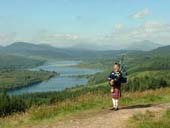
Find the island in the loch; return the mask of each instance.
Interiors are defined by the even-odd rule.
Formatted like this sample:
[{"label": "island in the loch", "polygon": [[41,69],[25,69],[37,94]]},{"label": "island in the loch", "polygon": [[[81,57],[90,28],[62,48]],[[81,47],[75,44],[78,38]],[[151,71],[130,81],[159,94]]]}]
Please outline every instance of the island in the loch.
[{"label": "island in the loch", "polygon": [[20,57],[11,55],[0,55],[0,62],[1,60],[0,69],[0,91],[2,91],[7,90],[5,91],[17,89],[25,87],[34,85],[35,84],[40,83],[49,79],[57,75],[59,75],[58,73],[53,71],[53,72],[41,70],[38,71],[28,70],[28,68],[32,68],[43,64],[46,62],[42,60],[29,59],[24,57]]},{"label": "island in the loch", "polygon": [[0,71],[0,90],[12,90],[21,88],[34,85],[50,79],[51,78],[59,74],[55,72],[46,71],[40,70],[42,71],[37,71],[21,70],[6,70],[4,71]]}]

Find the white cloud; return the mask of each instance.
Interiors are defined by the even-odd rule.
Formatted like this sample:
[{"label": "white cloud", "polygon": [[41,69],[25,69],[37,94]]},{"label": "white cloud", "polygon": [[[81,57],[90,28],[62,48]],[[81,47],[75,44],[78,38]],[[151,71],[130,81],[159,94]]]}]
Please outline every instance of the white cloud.
[{"label": "white cloud", "polygon": [[44,43],[59,47],[86,47],[96,49],[94,48],[101,49],[120,49],[124,48],[130,43],[138,41],[147,40],[153,41],[153,42],[161,44],[170,44],[170,35],[169,37],[170,29],[170,23],[165,23],[154,21],[149,21],[139,26],[133,27],[126,26],[123,24],[118,24],[114,25],[113,31],[112,33],[95,36],[89,36],[73,34],[68,33],[64,34],[58,33],[52,33],[45,31],[46,32],[41,32],[35,36],[37,38],[32,39],[30,42]]},{"label": "white cloud", "polygon": [[0,33],[0,45],[6,45],[10,43],[11,42],[13,42],[13,39],[14,41],[16,37],[16,33],[14,32],[12,33]]},{"label": "white cloud", "polygon": [[103,42],[111,42],[110,44],[114,46],[115,42],[117,44],[119,44],[119,46],[125,46],[132,42],[140,41],[145,40],[150,40],[157,43],[162,44],[170,44],[170,35],[169,37],[170,29],[170,23],[163,23],[155,21],[148,21],[150,22],[146,22],[142,25],[135,27],[125,27],[122,29],[114,29],[113,33],[109,34],[111,35],[107,35],[103,38]]},{"label": "white cloud", "polygon": [[84,42],[85,38],[85,37],[75,34],[65,33],[53,33],[46,31],[42,30],[44,31],[40,31],[29,41],[32,42],[43,43],[48,44],[59,47],[71,47],[78,44],[78,43],[83,42]]},{"label": "white cloud", "polygon": [[75,47],[73,46],[95,49],[95,48],[100,49],[121,49],[126,47],[129,43],[138,41],[147,40],[148,40],[164,45],[170,44],[170,23],[167,23],[155,21],[148,21],[139,26],[129,26],[122,24],[118,24],[114,25],[113,32],[107,34],[99,35],[94,35],[90,36],[80,35],[72,33],[53,33],[46,30],[43,30],[36,33],[38,34],[34,34],[34,37],[30,37],[26,39],[19,39],[18,36],[16,38],[16,33],[7,34],[3,33],[0,33],[0,43],[4,42],[2,43],[8,42],[12,43],[17,40],[23,41],[27,41],[33,43],[38,43],[36,44],[43,43],[48,44],[59,47]]},{"label": "white cloud", "polygon": [[70,40],[75,40],[79,39],[79,36],[74,34],[60,34],[56,33],[58,34],[49,35],[49,38],[61,39]]},{"label": "white cloud", "polygon": [[148,8],[145,8],[145,9],[138,11],[130,15],[130,18],[136,19],[140,19],[144,18],[150,14],[150,12]]},{"label": "white cloud", "polygon": [[116,29],[122,29],[126,26],[125,25],[120,23],[121,24],[115,24],[114,27]]}]

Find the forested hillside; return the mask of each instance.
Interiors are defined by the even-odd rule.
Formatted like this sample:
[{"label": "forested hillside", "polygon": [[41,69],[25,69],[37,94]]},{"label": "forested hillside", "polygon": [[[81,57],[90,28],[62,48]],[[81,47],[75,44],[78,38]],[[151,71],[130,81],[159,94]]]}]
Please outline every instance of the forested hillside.
[{"label": "forested hillside", "polygon": [[43,64],[44,62],[45,64],[45,60],[35,59],[33,59],[25,57],[11,55],[5,54],[0,54],[0,70],[5,69],[22,69],[35,67]]}]

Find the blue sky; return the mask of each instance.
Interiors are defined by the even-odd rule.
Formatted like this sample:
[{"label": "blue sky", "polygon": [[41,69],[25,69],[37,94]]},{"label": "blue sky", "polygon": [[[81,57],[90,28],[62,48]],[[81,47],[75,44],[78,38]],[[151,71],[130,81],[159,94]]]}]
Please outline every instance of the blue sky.
[{"label": "blue sky", "polygon": [[44,0],[0,0],[0,41],[0,45],[5,45],[10,44],[16,41],[24,41],[36,43],[45,43],[56,46],[61,47],[66,47],[89,44],[92,44],[97,47],[107,47],[111,46],[119,48],[132,42],[144,40],[150,40],[162,44],[168,44],[168,34],[170,31],[170,15],[168,14],[170,11],[170,0],[156,0],[111,0]]}]

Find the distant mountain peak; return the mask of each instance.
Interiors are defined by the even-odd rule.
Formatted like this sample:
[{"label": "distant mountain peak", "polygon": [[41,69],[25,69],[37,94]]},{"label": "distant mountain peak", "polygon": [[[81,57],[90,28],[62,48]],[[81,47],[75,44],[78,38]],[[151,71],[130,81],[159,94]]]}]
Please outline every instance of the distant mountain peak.
[{"label": "distant mountain peak", "polygon": [[46,44],[36,44],[25,42],[14,42],[14,43],[7,46],[6,48],[11,49],[21,49],[19,50],[25,49],[32,50],[30,49],[34,50],[38,50],[37,49],[41,50],[41,49],[45,50],[50,49],[54,49],[52,50],[56,49],[56,48],[50,45]]},{"label": "distant mountain peak", "polygon": [[167,53],[168,54],[170,50],[170,45],[165,45],[167,46],[162,46],[152,50],[151,52],[158,53]]},{"label": "distant mountain peak", "polygon": [[15,42],[7,46],[8,48],[21,47],[27,47],[34,46],[36,45],[31,43],[25,42]]},{"label": "distant mountain peak", "polygon": [[34,44],[27,42],[15,42],[13,43],[8,46],[13,45],[34,45]]}]

